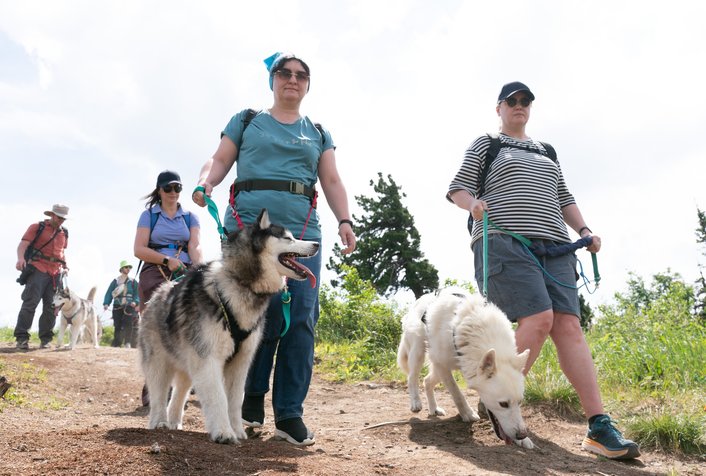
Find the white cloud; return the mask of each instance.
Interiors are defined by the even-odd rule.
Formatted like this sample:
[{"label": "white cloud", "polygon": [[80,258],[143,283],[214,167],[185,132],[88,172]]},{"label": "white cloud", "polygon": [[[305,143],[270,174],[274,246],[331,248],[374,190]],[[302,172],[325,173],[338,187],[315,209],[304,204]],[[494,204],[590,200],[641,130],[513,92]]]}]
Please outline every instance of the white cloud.
[{"label": "white cloud", "polygon": [[[472,138],[497,127],[494,100],[503,82],[519,79],[528,83],[538,95],[528,133],[556,145],[564,171],[590,225],[604,236],[604,249],[598,257],[604,284],[591,300],[605,300],[622,287],[629,270],[648,276],[668,268],[695,277],[700,254],[695,242],[696,206],[706,207],[701,177],[705,175],[698,145],[706,102],[693,85],[703,74],[700,50],[706,39],[701,23],[706,5],[678,0],[667,4],[539,1],[465,2],[334,2],[301,0],[293,2],[140,2],[136,1],[0,2],[0,42],[11,42],[12,52],[24,51],[19,75],[0,77],[0,156],[3,168],[0,184],[4,193],[0,208],[8,225],[1,242],[6,251],[0,259],[0,277],[5,289],[0,307],[0,326],[15,324],[21,288],[14,282],[15,249],[23,231],[53,203],[63,201],[71,207],[69,260],[72,284],[84,295],[94,283],[102,294],[114,275],[116,263],[131,256],[135,223],[143,205],[139,198],[151,190],[157,173],[166,167],[180,171],[188,188],[195,183],[200,166],[215,150],[220,132],[231,115],[245,107],[267,107],[272,101],[262,60],[276,50],[291,50],[305,59],[312,68],[312,90],[304,105],[305,112],[331,129],[337,144],[338,165],[350,195],[373,194],[368,182],[380,171],[391,175],[402,187],[422,237],[422,248],[443,277],[471,280],[473,268],[463,212],[444,201],[445,190]],[[201,210],[206,256],[218,256],[215,222]],[[336,226],[331,211],[322,202],[326,252],[334,243]],[[222,211],[226,200],[226,184],[217,189],[216,200]]]}]

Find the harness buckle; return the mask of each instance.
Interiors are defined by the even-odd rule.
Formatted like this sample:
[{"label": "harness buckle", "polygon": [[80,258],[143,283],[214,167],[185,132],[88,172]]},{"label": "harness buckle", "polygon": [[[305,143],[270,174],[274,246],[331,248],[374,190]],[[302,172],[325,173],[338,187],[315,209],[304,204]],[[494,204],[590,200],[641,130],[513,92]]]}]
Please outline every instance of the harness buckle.
[{"label": "harness buckle", "polygon": [[305,186],[303,183],[295,182],[290,182],[289,185],[289,192],[292,193],[304,195],[305,193]]}]

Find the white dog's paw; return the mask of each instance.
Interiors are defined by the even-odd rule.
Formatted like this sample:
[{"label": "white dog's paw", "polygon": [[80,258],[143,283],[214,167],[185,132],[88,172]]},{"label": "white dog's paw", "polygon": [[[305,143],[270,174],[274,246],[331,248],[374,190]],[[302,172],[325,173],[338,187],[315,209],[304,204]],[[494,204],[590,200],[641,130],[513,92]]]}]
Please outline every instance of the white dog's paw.
[{"label": "white dog's paw", "polygon": [[[228,431],[218,431],[210,435],[211,440],[217,443],[222,444],[238,444],[238,438],[235,432],[231,430]],[[244,436],[242,439],[247,439],[247,437],[244,430],[241,430]]]},{"label": "white dog's paw", "polygon": [[422,410],[422,403],[420,398],[418,397],[416,398],[411,398],[410,408],[412,412],[416,413]]},{"label": "white dog's paw", "polygon": [[531,449],[535,448],[533,443],[529,437],[527,437],[521,440],[513,440],[516,445],[527,449]]},{"label": "white dog's paw", "polygon": [[435,409],[431,408],[429,410],[429,415],[432,416],[445,416],[446,414],[445,410],[444,409],[440,407],[436,407]]},{"label": "white dog's paw", "polygon": [[461,416],[462,421],[467,422],[467,423],[479,421],[480,419],[479,415],[472,409],[469,410],[471,411],[467,413],[459,411],[459,415]]}]

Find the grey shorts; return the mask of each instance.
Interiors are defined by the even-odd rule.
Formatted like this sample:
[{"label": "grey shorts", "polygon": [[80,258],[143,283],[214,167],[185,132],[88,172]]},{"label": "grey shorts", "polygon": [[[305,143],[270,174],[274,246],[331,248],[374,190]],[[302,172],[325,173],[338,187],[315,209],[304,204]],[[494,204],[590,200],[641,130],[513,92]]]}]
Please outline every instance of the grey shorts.
[{"label": "grey shorts", "polygon": [[[488,234],[488,283],[487,298],[501,309],[506,314],[510,321],[515,322],[520,318],[551,309],[557,312],[580,316],[576,269],[577,259],[574,253],[552,258],[550,257],[537,258],[517,240],[506,234]],[[473,245],[475,276],[479,290],[483,290],[483,251],[482,240],[477,240]],[[548,240],[543,240],[546,245],[555,244]]]}]

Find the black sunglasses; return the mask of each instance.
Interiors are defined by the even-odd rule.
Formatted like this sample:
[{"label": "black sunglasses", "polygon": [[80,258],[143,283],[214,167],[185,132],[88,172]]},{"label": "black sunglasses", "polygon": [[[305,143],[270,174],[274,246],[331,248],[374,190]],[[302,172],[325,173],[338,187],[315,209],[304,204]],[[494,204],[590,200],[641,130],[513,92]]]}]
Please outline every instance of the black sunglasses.
[{"label": "black sunglasses", "polygon": [[292,76],[295,76],[298,82],[304,82],[309,80],[310,75],[305,72],[297,72],[295,73],[288,69],[284,68],[278,70],[274,72],[279,78],[286,81],[290,80]]},{"label": "black sunglasses", "polygon": [[173,191],[177,192],[175,193],[180,193],[182,190],[182,184],[175,183],[177,184],[169,184],[160,188],[166,193],[170,193]]},{"label": "black sunglasses", "polygon": [[[514,107],[518,104],[518,99],[513,97],[509,97],[505,99],[505,101],[510,108]],[[527,107],[531,104],[532,100],[528,97],[522,97],[519,101],[522,107]]]}]

